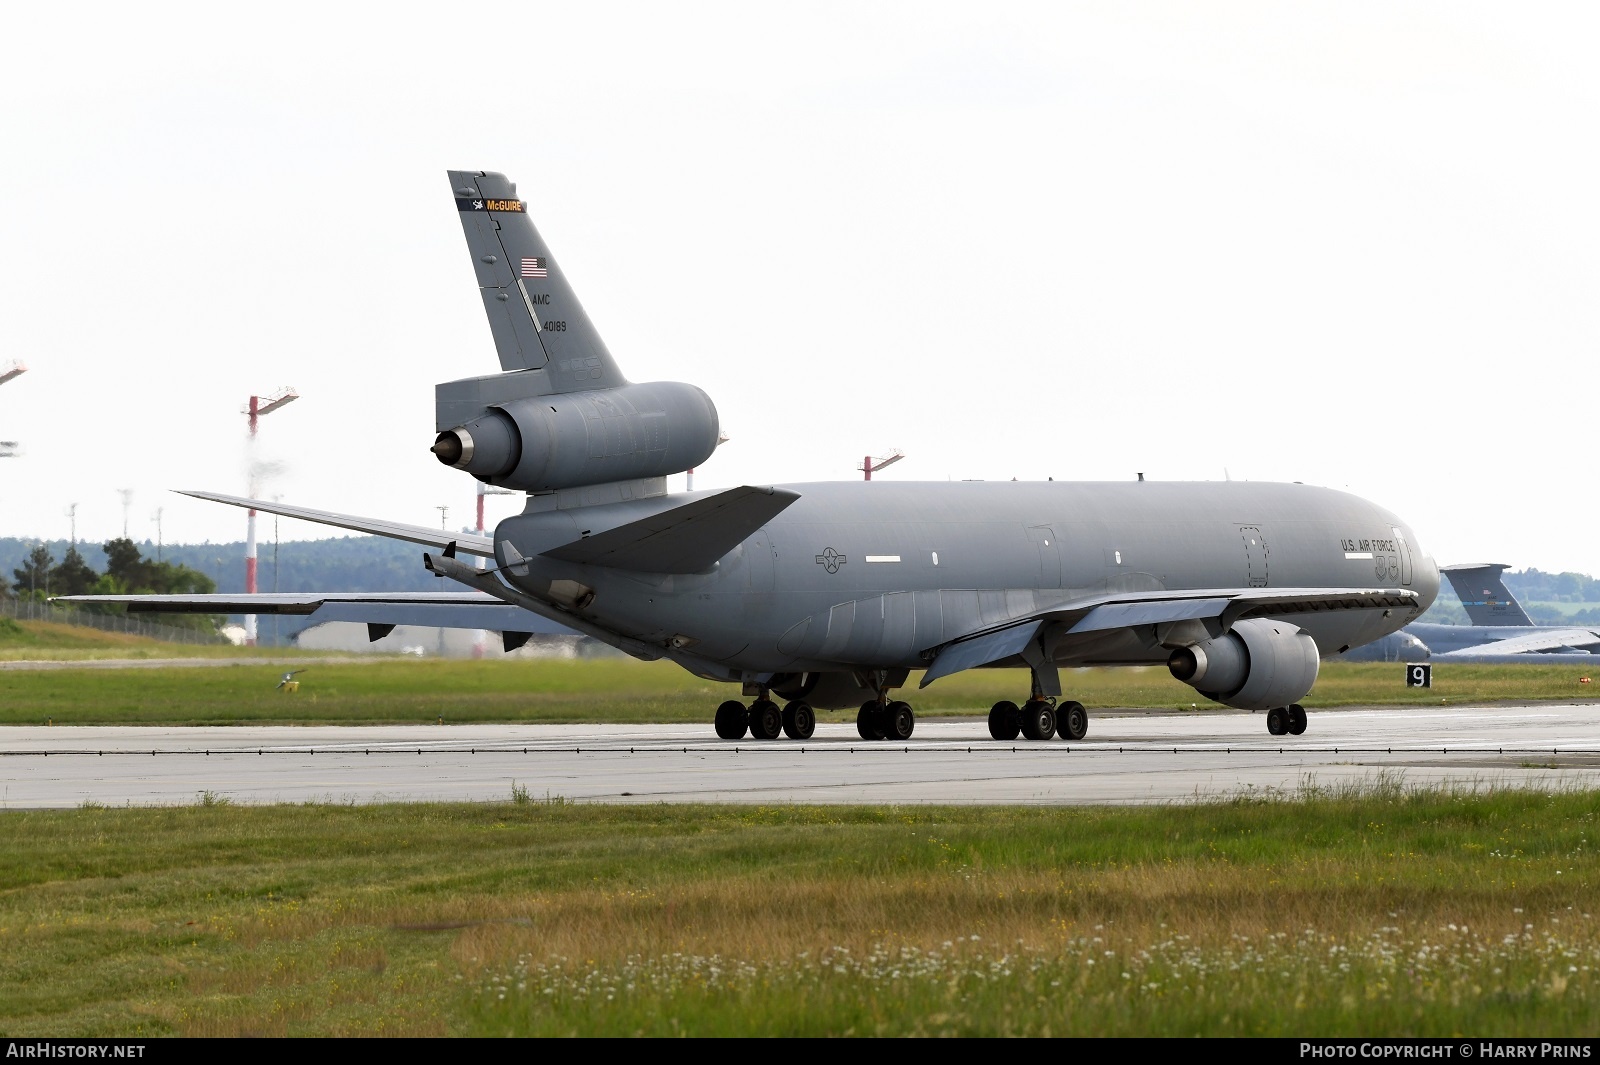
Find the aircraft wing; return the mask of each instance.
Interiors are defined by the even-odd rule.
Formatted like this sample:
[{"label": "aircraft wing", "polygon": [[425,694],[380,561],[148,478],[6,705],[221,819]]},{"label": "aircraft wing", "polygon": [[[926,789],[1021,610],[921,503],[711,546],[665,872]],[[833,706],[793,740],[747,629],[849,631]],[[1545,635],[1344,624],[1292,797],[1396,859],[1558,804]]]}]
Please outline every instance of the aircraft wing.
[{"label": "aircraft wing", "polygon": [[[453,541],[459,552],[487,558],[494,558],[492,538],[468,533],[456,533],[381,519],[374,519],[209,492],[180,490],[179,494],[254,510],[445,549]],[[260,613],[264,611],[254,610],[246,612]]]},{"label": "aircraft wing", "polygon": [[1237,588],[1112,594],[1075,600],[995,625],[988,625],[931,650],[934,656],[919,686],[924,687],[941,677],[1012,657],[1026,650],[1046,624],[1057,624],[1063,638],[1138,626],[1154,626],[1179,622],[1214,620],[1225,628],[1246,617],[1288,616],[1332,610],[1415,608],[1417,597],[1413,591],[1397,589],[1287,589]]},{"label": "aircraft wing", "polygon": [[[59,601],[82,604],[122,604],[131,612],[282,615],[314,615],[316,620],[367,623],[371,639],[380,639],[397,625],[494,630],[507,634],[508,649],[525,642],[527,634],[577,635],[575,631],[517,606],[482,593],[465,592],[188,594],[184,595],[85,595],[56,597]],[[511,635],[521,635],[523,639],[512,641]]]},{"label": "aircraft wing", "polygon": [[1571,654],[1582,648],[1600,645],[1600,633],[1590,629],[1553,627],[1501,640],[1495,640],[1431,656],[1436,659],[1458,659],[1486,655],[1523,655],[1534,657],[1552,652]]}]

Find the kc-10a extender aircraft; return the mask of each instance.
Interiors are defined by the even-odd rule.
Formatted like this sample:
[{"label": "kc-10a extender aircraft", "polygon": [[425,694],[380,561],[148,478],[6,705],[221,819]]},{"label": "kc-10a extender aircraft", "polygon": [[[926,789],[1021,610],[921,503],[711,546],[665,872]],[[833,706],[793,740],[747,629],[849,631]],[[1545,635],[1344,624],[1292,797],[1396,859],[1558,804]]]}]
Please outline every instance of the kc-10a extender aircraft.
[{"label": "kc-10a extender aircraft", "polygon": [[[665,478],[703,464],[719,443],[719,421],[710,396],[692,384],[628,382],[596,332],[509,180],[498,173],[448,173],[503,372],[437,385],[435,457],[490,484],[527,493],[526,508],[483,537],[206,493],[203,498],[429,545],[425,566],[472,591],[399,595],[69,597],[126,602],[131,609],[311,613],[370,622],[374,638],[401,622],[500,629],[510,646],[555,626],[586,634],[643,659],[669,658],[700,677],[741,684],[744,697],[715,708],[715,732],[725,739],[811,736],[817,708],[855,708],[862,737],[908,739],[916,718],[897,692],[920,670],[922,686],[972,667],[1026,668],[1032,682],[989,712],[989,730],[996,739],[1084,738],[1088,718],[1081,704],[1062,698],[1062,666],[1160,664],[1211,700],[1265,714],[1269,732],[1300,734],[1320,657],[1382,637],[1417,617],[1438,594],[1439,572],[1404,522],[1388,511],[1345,493],[1293,483],[807,482],[669,495]],[[491,570],[468,565],[462,554],[494,559]]]}]

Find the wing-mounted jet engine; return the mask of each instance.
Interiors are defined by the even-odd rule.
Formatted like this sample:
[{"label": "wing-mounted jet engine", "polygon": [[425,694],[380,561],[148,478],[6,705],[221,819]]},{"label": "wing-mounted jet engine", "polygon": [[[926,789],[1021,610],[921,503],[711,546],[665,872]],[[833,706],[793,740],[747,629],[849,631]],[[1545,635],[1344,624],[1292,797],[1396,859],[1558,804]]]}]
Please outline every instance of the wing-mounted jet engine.
[{"label": "wing-mounted jet engine", "polygon": [[687,471],[703,463],[717,447],[720,423],[708,394],[693,385],[675,382],[629,383],[623,376],[517,196],[515,185],[497,173],[450,171],[450,178],[503,373],[440,384],[436,389],[436,438],[432,450],[439,460],[497,486],[534,493],[660,477]]},{"label": "wing-mounted jet engine", "polygon": [[1211,700],[1241,709],[1268,712],[1268,731],[1275,735],[1303,733],[1306,727],[1305,711],[1296,701],[1311,691],[1318,674],[1320,656],[1316,641],[1296,626],[1279,620],[1248,618],[1236,622],[1231,630],[1215,637],[1173,649],[1166,662],[1173,677],[1192,686]]}]

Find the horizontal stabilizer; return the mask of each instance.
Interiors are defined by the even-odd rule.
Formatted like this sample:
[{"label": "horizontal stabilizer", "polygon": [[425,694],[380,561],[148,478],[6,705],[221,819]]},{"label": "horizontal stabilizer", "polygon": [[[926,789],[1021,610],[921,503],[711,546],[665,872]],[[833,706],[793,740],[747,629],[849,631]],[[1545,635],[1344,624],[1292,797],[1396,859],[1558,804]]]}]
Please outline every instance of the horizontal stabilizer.
[{"label": "horizontal stabilizer", "polygon": [[799,494],[778,488],[746,486],[732,489],[543,552],[544,556],[556,560],[650,573],[700,573],[709,570],[716,562],[799,498]]},{"label": "horizontal stabilizer", "polygon": [[414,543],[443,548],[454,542],[459,552],[487,558],[495,557],[491,537],[467,533],[452,533],[442,530],[379,519],[374,519],[209,492],[179,490],[179,494],[278,515]]},{"label": "horizontal stabilizer", "polygon": [[290,593],[158,595],[88,595],[57,597],[57,601],[79,604],[123,604],[131,614],[143,612],[314,616],[317,622],[338,621],[383,626],[403,625],[565,635],[576,635],[575,631],[522,608],[487,595],[473,592],[403,592],[395,593]]}]

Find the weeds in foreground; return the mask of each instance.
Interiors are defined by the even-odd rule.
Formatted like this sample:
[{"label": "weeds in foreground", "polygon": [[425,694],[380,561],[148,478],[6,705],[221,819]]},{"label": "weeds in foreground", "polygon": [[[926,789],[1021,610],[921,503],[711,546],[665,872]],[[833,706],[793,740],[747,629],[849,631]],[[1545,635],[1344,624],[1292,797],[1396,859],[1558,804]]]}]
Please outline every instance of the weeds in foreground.
[{"label": "weeds in foreground", "polygon": [[1600,924],[1593,908],[1600,868],[1591,839],[1600,811],[1593,794],[1408,788],[1380,776],[1364,790],[1305,782],[1299,792],[1140,808],[602,807],[533,798],[475,805],[339,805],[83,809],[0,812],[0,1035],[450,1034],[1401,1034],[1592,1035],[1600,1033]]}]

